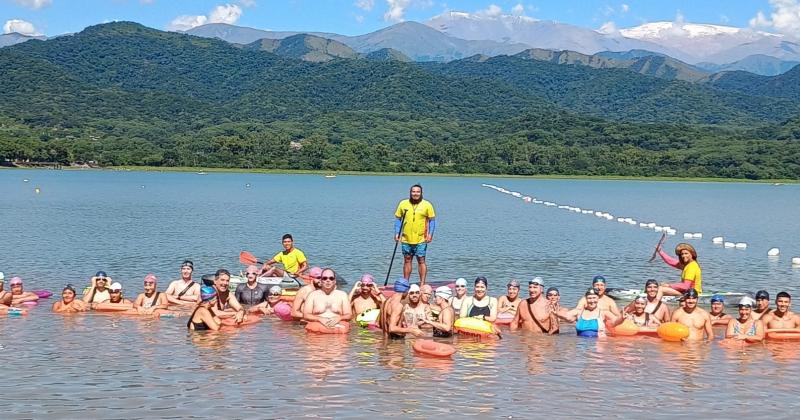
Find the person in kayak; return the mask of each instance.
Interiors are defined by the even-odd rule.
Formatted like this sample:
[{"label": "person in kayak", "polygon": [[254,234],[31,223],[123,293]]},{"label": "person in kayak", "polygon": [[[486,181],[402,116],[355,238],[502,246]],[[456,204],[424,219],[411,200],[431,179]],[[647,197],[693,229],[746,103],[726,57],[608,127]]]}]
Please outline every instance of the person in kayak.
[{"label": "person in kayak", "polygon": [[453,296],[449,300],[450,305],[453,309],[456,315],[459,316],[462,305],[467,293],[467,283],[466,279],[462,278],[458,278],[455,282],[454,290],[455,292]]},{"label": "person in kayak", "polygon": [[[616,317],[621,317],[621,313],[614,300],[605,294],[606,288],[606,280],[604,276],[600,275],[593,276],[592,285],[592,289],[596,290],[598,295],[598,306],[604,311],[610,312],[612,314]],[[586,306],[586,297],[581,297],[575,308],[576,310],[580,310]]]},{"label": "person in kayak", "polygon": [[400,242],[404,259],[403,270],[403,278],[410,279],[412,270],[413,258],[416,257],[420,282],[423,286],[426,282],[427,271],[426,252],[428,243],[432,242],[436,226],[436,217],[433,205],[428,201],[424,199],[421,185],[415,184],[410,189],[408,198],[399,202],[395,212],[394,236],[395,242]]},{"label": "person in kayak", "polygon": [[755,319],[751,316],[753,311],[753,307],[755,303],[751,297],[745,296],[740,301],[738,305],[738,318],[732,320],[728,325],[725,337],[729,339],[742,340],[749,342],[758,342],[763,341],[765,335],[763,322],[759,319]]},{"label": "person in kayak", "polygon": [[61,294],[62,298],[61,300],[55,302],[52,307],[52,312],[63,313],[71,313],[87,311],[90,308],[81,300],[76,300],[76,290],[71,284],[67,284],[63,289]]},{"label": "person in kayak", "polygon": [[220,319],[213,314],[211,307],[216,304],[217,293],[216,288],[209,286],[202,286],[200,289],[200,299],[190,317],[187,323],[187,328],[191,331],[198,331],[211,330],[216,331],[220,329],[221,325]]},{"label": "person in kayak", "polygon": [[769,306],[770,304],[769,298],[770,299],[769,293],[765,290],[758,290],[755,295],[755,306],[752,311],[752,317],[755,319],[760,319],[764,316],[772,312],[772,310]]},{"label": "person in kayak", "polygon": [[[541,278],[537,276],[528,282],[529,288],[529,298],[521,302],[509,327],[513,331],[520,329],[524,331],[539,334],[555,334],[559,329],[559,323],[554,314],[559,310],[558,302],[554,302],[542,296],[542,290],[544,286]],[[558,293],[557,288],[554,292]]]},{"label": "person in kayak", "polygon": [[133,307],[142,315],[153,315],[167,310],[169,303],[165,294],[161,292],[157,291],[157,277],[151,273],[146,275],[143,281],[143,292],[137,296],[133,303]]},{"label": "person in kayak", "polygon": [[267,286],[257,283],[257,279],[259,270],[255,265],[249,265],[246,269],[245,273],[247,282],[237,285],[234,293],[236,300],[245,307],[248,312],[256,312],[261,310],[258,306],[267,300]]},{"label": "person in kayak", "polygon": [[32,292],[28,292],[24,291],[23,281],[20,277],[14,276],[11,280],[9,284],[12,297],[12,306],[16,307],[26,302],[36,302],[39,300],[39,296]]},{"label": "person in kayak", "polygon": [[731,315],[725,313],[724,298],[720,295],[714,295],[710,298],[710,309],[709,315],[712,322],[712,326],[727,326],[733,318]]},{"label": "person in kayak", "polygon": [[170,304],[186,307],[195,306],[200,299],[200,284],[193,281],[192,277],[193,273],[193,262],[190,260],[184,260],[180,267],[181,278],[171,282],[165,292],[167,299]]},{"label": "person in kayak", "polygon": [[600,295],[598,289],[590,288],[585,292],[584,296],[585,306],[581,308],[576,308],[569,311],[562,309],[555,313],[558,317],[569,322],[575,322],[575,328],[578,336],[587,337],[606,337],[606,331],[605,324],[609,323],[613,325],[617,323],[618,317],[609,311],[602,309],[599,305]]},{"label": "person in kayak", "polygon": [[379,320],[379,324],[384,332],[384,337],[391,339],[404,339],[407,333],[418,337],[424,334],[416,325],[406,326],[403,325],[403,320],[404,302],[407,298],[410,287],[408,280],[404,278],[400,278],[394,282],[393,289],[395,293],[386,300],[381,309]]},{"label": "person in kayak", "polygon": [[432,331],[433,337],[447,338],[453,336],[453,327],[455,319],[455,314],[453,309],[447,300],[452,297],[452,292],[450,288],[446,286],[439,286],[434,293],[434,303],[439,309],[438,315],[434,317],[432,313],[423,322],[432,327]]},{"label": "person in kayak", "polygon": [[[653,316],[660,323],[667,322],[670,318],[670,311],[668,305],[664,304],[661,299],[658,298],[659,286],[658,282],[653,279],[646,280],[645,289],[645,293],[646,305],[644,311]],[[634,301],[633,301],[624,308],[623,312],[630,313],[634,311]]]},{"label": "person in kayak", "polygon": [[767,332],[772,329],[796,329],[800,333],[800,317],[791,311],[791,295],[783,290],[776,295],[776,307],[771,313],[764,315],[761,319]]},{"label": "person in kayak", "polygon": [[310,293],[307,298],[303,310],[303,319],[309,322],[318,322],[329,328],[333,328],[340,322],[348,322],[352,317],[352,311],[348,296],[345,292],[336,289],[336,274],[334,270],[330,268],[326,268],[322,270],[320,281],[321,288]]},{"label": "person in kayak", "polygon": [[498,317],[514,318],[521,301],[519,298],[520,286],[519,281],[511,279],[507,285],[507,294],[498,298]]},{"label": "person in kayak", "polygon": [[104,271],[98,271],[94,277],[92,277],[91,282],[90,289],[83,295],[82,300],[89,305],[96,304],[108,300],[110,296],[109,293],[108,286],[111,280]]},{"label": "person in kayak", "polygon": [[237,324],[243,321],[246,312],[233,293],[230,292],[230,274],[228,270],[224,269],[219,269],[215,272],[214,281],[214,286],[216,290],[216,304],[211,309],[215,316],[221,319],[228,318],[233,318]]},{"label": "person in kayak", "polygon": [[382,293],[377,287],[371,274],[364,274],[359,281],[356,282],[351,291],[349,297],[351,304],[353,314],[362,314],[368,310],[380,308],[385,299]]},{"label": "person in kayak", "polygon": [[[284,249],[273,256],[269,261],[265,262],[262,268],[263,276],[273,276],[282,277],[288,273],[291,277],[296,277],[305,271],[308,266],[307,260],[305,254],[299,249],[294,247],[293,239],[292,235],[287,233],[282,236],[282,245]],[[283,264],[283,270],[273,265],[277,263]]]},{"label": "person in kayak", "polygon": [[498,306],[496,298],[492,297],[487,294],[488,286],[488,280],[483,276],[478,276],[474,282],[474,295],[464,299],[460,312],[459,318],[472,317],[479,318],[489,322],[495,322],[497,315],[497,310]]},{"label": "person in kayak", "polygon": [[318,267],[313,267],[309,270],[308,275],[312,280],[310,284],[303,285],[297,292],[292,303],[292,310],[291,314],[294,320],[302,320],[303,317],[302,312],[307,296],[312,292],[319,289],[321,287],[320,280],[322,273],[322,269]]},{"label": "person in kayak", "polygon": [[692,341],[703,340],[704,336],[710,341],[714,339],[714,334],[711,321],[708,312],[698,307],[697,304],[699,294],[694,288],[690,288],[684,295],[684,302],[682,307],[680,307],[672,313],[671,321],[680,323],[689,328],[689,335],[687,340]]},{"label": "person in kayak", "polygon": [[669,296],[682,296],[690,289],[694,289],[698,295],[702,293],[702,274],[701,269],[697,261],[697,253],[692,245],[685,243],[679,243],[675,249],[676,258],[669,255],[664,251],[659,243],[656,249],[664,262],[673,267],[682,270],[681,275],[681,283],[664,284],[660,285],[658,300],[664,295]]}]

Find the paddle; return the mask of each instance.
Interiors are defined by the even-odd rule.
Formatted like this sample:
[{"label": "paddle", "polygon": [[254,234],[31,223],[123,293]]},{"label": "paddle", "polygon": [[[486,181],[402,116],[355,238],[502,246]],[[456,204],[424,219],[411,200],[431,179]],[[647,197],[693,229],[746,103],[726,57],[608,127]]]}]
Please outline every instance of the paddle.
[{"label": "paddle", "polygon": [[398,238],[395,242],[394,248],[385,280],[384,287],[388,285],[388,282],[395,257],[398,245],[399,244],[405,222],[405,218],[407,210],[404,210],[401,217],[402,222],[400,228],[400,234]]},{"label": "paddle", "polygon": [[256,256],[251,253],[247,251],[241,251],[239,256],[239,260],[242,264],[249,265],[263,265],[264,263],[263,262],[258,260]]},{"label": "paddle", "polygon": [[658,254],[658,251],[661,246],[665,240],[666,238],[666,233],[662,233],[661,237],[650,259],[649,258],[649,262],[653,262]]}]

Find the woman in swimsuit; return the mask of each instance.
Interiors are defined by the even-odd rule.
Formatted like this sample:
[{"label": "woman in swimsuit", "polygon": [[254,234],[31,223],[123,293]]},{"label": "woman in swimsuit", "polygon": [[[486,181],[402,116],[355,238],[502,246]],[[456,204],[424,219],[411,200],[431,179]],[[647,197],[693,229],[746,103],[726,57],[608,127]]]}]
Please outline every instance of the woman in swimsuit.
[{"label": "woman in swimsuit", "polygon": [[570,322],[575,322],[575,328],[578,336],[589,337],[606,337],[605,322],[616,324],[617,317],[610,312],[602,310],[598,307],[599,295],[596,289],[590,288],[585,293],[586,305],[582,308],[577,308],[569,311],[562,309],[557,313],[558,317]]},{"label": "woman in swimsuit", "polygon": [[136,309],[139,314],[146,315],[160,315],[161,313],[165,313],[169,303],[165,294],[157,291],[157,279],[155,275],[151,274],[147,274],[144,279],[143,284],[144,293],[138,295],[133,304],[134,309]]},{"label": "woman in swimsuit", "polygon": [[461,307],[459,318],[472,317],[477,317],[489,322],[495,322],[497,315],[497,299],[487,295],[488,285],[488,280],[482,276],[478,276],[474,283],[474,296],[465,298]]},{"label": "woman in swimsuit", "polygon": [[191,315],[187,324],[188,329],[196,331],[211,330],[215,331],[220,329],[221,325],[220,319],[214,315],[211,311],[212,306],[216,304],[217,295],[215,287],[205,286],[201,287],[201,300]]},{"label": "woman in swimsuit", "polygon": [[764,338],[764,327],[763,322],[752,318],[752,307],[755,302],[749,297],[745,296],[738,304],[738,309],[739,317],[730,321],[727,328],[726,335],[727,339],[743,340],[749,342],[761,342]]}]

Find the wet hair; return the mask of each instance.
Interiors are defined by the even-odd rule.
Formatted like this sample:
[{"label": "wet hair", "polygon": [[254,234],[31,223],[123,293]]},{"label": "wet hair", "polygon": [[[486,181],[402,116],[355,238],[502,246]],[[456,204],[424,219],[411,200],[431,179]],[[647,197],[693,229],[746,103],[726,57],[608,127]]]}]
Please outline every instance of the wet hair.
[{"label": "wet hair", "polygon": [[[409,200],[412,204],[416,204],[422,201],[423,197],[422,191],[422,187],[419,183],[415,183],[417,184],[412,185],[409,190]],[[411,195],[411,191],[416,187],[420,188],[420,196],[419,200],[414,200]]]},{"label": "wet hair", "polygon": [[71,284],[66,284],[62,290],[62,294],[63,292],[64,291],[69,290],[74,294],[76,294],[76,291],[73,285]]},{"label": "wet hair", "polygon": [[216,280],[217,279],[222,275],[228,275],[230,278],[230,273],[228,270],[221,268],[216,271],[214,276]]},{"label": "wet hair", "polygon": [[695,248],[691,245],[687,243],[680,243],[676,246],[675,251],[676,255],[680,257],[680,253],[684,250],[688,250],[692,256],[693,260],[697,260],[697,254]]},{"label": "wet hair", "polygon": [[789,293],[784,291],[780,291],[776,296],[776,301],[780,298],[786,298],[791,299],[791,297]]},{"label": "wet hair", "polygon": [[652,284],[658,285],[658,281],[654,279],[648,279],[645,284],[645,288],[646,287]]},{"label": "wet hair", "polygon": [[483,276],[478,276],[474,281],[474,285],[476,285],[479,283],[481,283],[488,288],[488,280]]},{"label": "wet hair", "polygon": [[291,234],[287,233],[282,236],[282,241],[288,239],[292,240],[293,242],[293,238]]}]

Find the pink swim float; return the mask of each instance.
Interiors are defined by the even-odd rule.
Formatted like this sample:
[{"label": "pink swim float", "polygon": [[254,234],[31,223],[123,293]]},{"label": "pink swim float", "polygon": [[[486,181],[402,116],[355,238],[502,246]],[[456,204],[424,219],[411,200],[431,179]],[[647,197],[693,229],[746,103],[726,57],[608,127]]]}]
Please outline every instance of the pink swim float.
[{"label": "pink swim float", "polygon": [[288,303],[284,302],[280,302],[275,305],[273,309],[276,316],[280,319],[286,321],[290,321],[293,319],[291,314],[292,308]]},{"label": "pink swim float", "polygon": [[46,290],[35,290],[31,292],[35,294],[41,299],[45,299],[49,298],[54,294],[50,291]]}]

